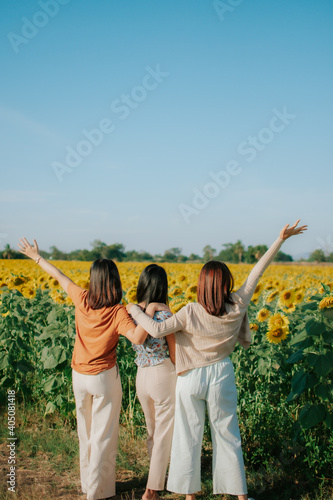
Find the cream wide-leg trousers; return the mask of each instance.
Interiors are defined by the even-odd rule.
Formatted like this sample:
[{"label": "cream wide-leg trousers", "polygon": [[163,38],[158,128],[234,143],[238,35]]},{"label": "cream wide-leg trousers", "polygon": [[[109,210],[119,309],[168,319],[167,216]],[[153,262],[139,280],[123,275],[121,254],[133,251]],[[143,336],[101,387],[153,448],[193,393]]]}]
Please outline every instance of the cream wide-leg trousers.
[{"label": "cream wide-leg trousers", "polygon": [[166,473],[170,458],[174,419],[175,403],[175,390],[177,377],[175,367],[169,358],[157,365],[148,367],[138,367],[136,382],[136,388],[138,397],[144,413],[147,427],[147,443],[150,465],[147,487],[157,491],[163,490],[165,486]]},{"label": "cream wide-leg trousers", "polygon": [[176,401],[175,420],[169,473],[167,489],[173,492],[185,494],[195,493],[201,490],[201,451],[205,418],[205,409],[207,405],[213,448],[213,494],[223,494],[241,495],[247,493],[245,473],[237,415],[237,394],[233,366],[231,361],[229,357],[206,367],[192,369],[183,375],[178,376],[176,390]]},{"label": "cream wide-leg trousers", "polygon": [[72,370],[74,396],[75,394],[77,423],[80,451],[80,471],[82,491],[87,494],[87,500],[95,500],[110,497],[115,495],[116,460],[118,440],[119,420],[122,396],[122,391],[118,367],[115,366],[109,370],[104,371],[96,375],[84,375]]}]

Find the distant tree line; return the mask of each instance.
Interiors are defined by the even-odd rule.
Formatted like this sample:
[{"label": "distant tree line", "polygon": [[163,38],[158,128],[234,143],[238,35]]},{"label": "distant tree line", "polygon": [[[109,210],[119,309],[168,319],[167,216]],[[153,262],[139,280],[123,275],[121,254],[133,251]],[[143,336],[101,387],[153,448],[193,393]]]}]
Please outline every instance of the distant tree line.
[{"label": "distant tree line", "polygon": [[[124,245],[120,243],[115,243],[109,245],[99,240],[95,240],[92,244],[92,249],[75,250],[68,253],[61,251],[55,246],[51,247],[49,252],[40,250],[41,255],[45,258],[52,260],[68,260],[91,261],[101,258],[108,258],[119,262],[124,261],[149,262],[206,262],[213,259],[231,263],[247,263],[251,264],[257,262],[266,251],[268,247],[264,245],[251,246],[245,247],[239,239],[236,243],[227,243],[222,245],[222,249],[218,252],[208,244],[202,249],[202,256],[192,253],[188,256],[183,255],[181,248],[171,248],[167,250],[162,254],[153,255],[146,251],[128,250],[127,252]],[[314,262],[333,262],[333,253],[326,254],[321,250],[316,249],[310,256],[308,260]],[[2,252],[0,250],[0,258],[5,259],[19,259],[26,258],[23,254],[13,249],[7,244]],[[292,256],[279,251],[275,259],[278,262],[293,262]]]}]

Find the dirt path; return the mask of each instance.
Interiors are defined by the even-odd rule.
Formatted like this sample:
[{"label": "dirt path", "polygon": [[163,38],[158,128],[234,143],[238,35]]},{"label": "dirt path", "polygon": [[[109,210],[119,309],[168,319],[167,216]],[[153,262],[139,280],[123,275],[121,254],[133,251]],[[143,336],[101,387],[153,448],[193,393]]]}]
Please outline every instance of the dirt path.
[{"label": "dirt path", "polygon": [[[53,463],[54,457],[42,452],[37,452],[33,458],[26,456],[19,457],[18,462],[20,462],[16,470],[16,482],[15,493],[8,491],[7,476],[9,470],[7,444],[3,442],[0,446],[0,468],[1,472],[0,483],[0,500],[53,500],[57,499],[66,500],[86,500],[86,495],[82,494],[79,475],[79,468],[78,464],[73,470],[69,470],[65,473],[59,473]],[[117,473],[117,491],[116,500],[132,500],[141,499],[145,485],[145,479],[139,480],[133,477],[133,472],[120,469]],[[179,497],[168,494],[167,496],[168,500]]]}]

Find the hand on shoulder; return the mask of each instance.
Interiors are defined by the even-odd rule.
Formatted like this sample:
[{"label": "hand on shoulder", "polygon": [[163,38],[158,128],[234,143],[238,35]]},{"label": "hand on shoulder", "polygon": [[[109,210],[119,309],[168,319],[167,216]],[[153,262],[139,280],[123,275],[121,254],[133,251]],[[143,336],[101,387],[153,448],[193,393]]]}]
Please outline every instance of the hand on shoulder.
[{"label": "hand on shoulder", "polygon": [[151,317],[153,317],[156,311],[167,311],[171,312],[169,308],[166,304],[151,302],[146,309],[146,314]]}]

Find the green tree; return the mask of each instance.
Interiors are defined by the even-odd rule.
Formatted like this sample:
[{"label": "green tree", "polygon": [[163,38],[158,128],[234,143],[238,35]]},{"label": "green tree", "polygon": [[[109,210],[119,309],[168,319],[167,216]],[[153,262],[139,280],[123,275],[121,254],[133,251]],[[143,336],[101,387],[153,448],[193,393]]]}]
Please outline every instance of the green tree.
[{"label": "green tree", "polygon": [[107,255],[105,258],[110,258],[108,259],[119,261],[119,262],[123,261],[126,256],[125,252],[125,248],[123,244],[120,243],[116,243],[108,246]]},{"label": "green tree", "polygon": [[333,262],[333,252],[332,252],[327,256],[326,261],[329,262]]},{"label": "green tree", "polygon": [[281,251],[279,251],[274,259],[274,261],[281,262],[291,262],[293,261],[293,257],[292,256]]},{"label": "green tree", "polygon": [[245,252],[245,250],[244,246],[240,240],[238,240],[233,246],[233,250],[236,255],[238,259],[238,263],[241,263],[243,259],[243,256]]},{"label": "green tree", "polygon": [[2,253],[2,258],[5,259],[13,259],[14,257],[15,251],[11,248],[9,244],[6,244]]},{"label": "green tree", "polygon": [[200,260],[201,262],[202,258],[198,255],[193,253],[192,252],[188,258],[189,261],[198,261]]},{"label": "green tree", "polygon": [[203,249],[203,258],[204,262],[207,262],[213,259],[215,254],[216,254],[216,250],[211,247],[210,245],[206,245]]},{"label": "green tree", "polygon": [[231,243],[221,245],[226,248],[221,250],[216,259],[226,262],[234,263],[238,261],[236,255],[233,250],[233,244]]},{"label": "green tree", "polygon": [[162,255],[162,260],[168,262],[176,262],[178,259],[178,255],[174,253],[174,249],[170,249],[165,251],[163,257]]},{"label": "green tree", "polygon": [[265,245],[258,245],[256,246],[249,246],[247,250],[244,253],[244,261],[251,264],[257,262],[264,254],[267,250],[267,246]]},{"label": "green tree", "polygon": [[325,254],[323,250],[321,249],[316,249],[311,253],[309,258],[308,260],[312,262],[325,262],[326,260]]},{"label": "green tree", "polygon": [[55,260],[67,260],[67,254],[61,251],[55,246],[51,246],[50,248],[51,252],[50,255],[50,259]]}]

